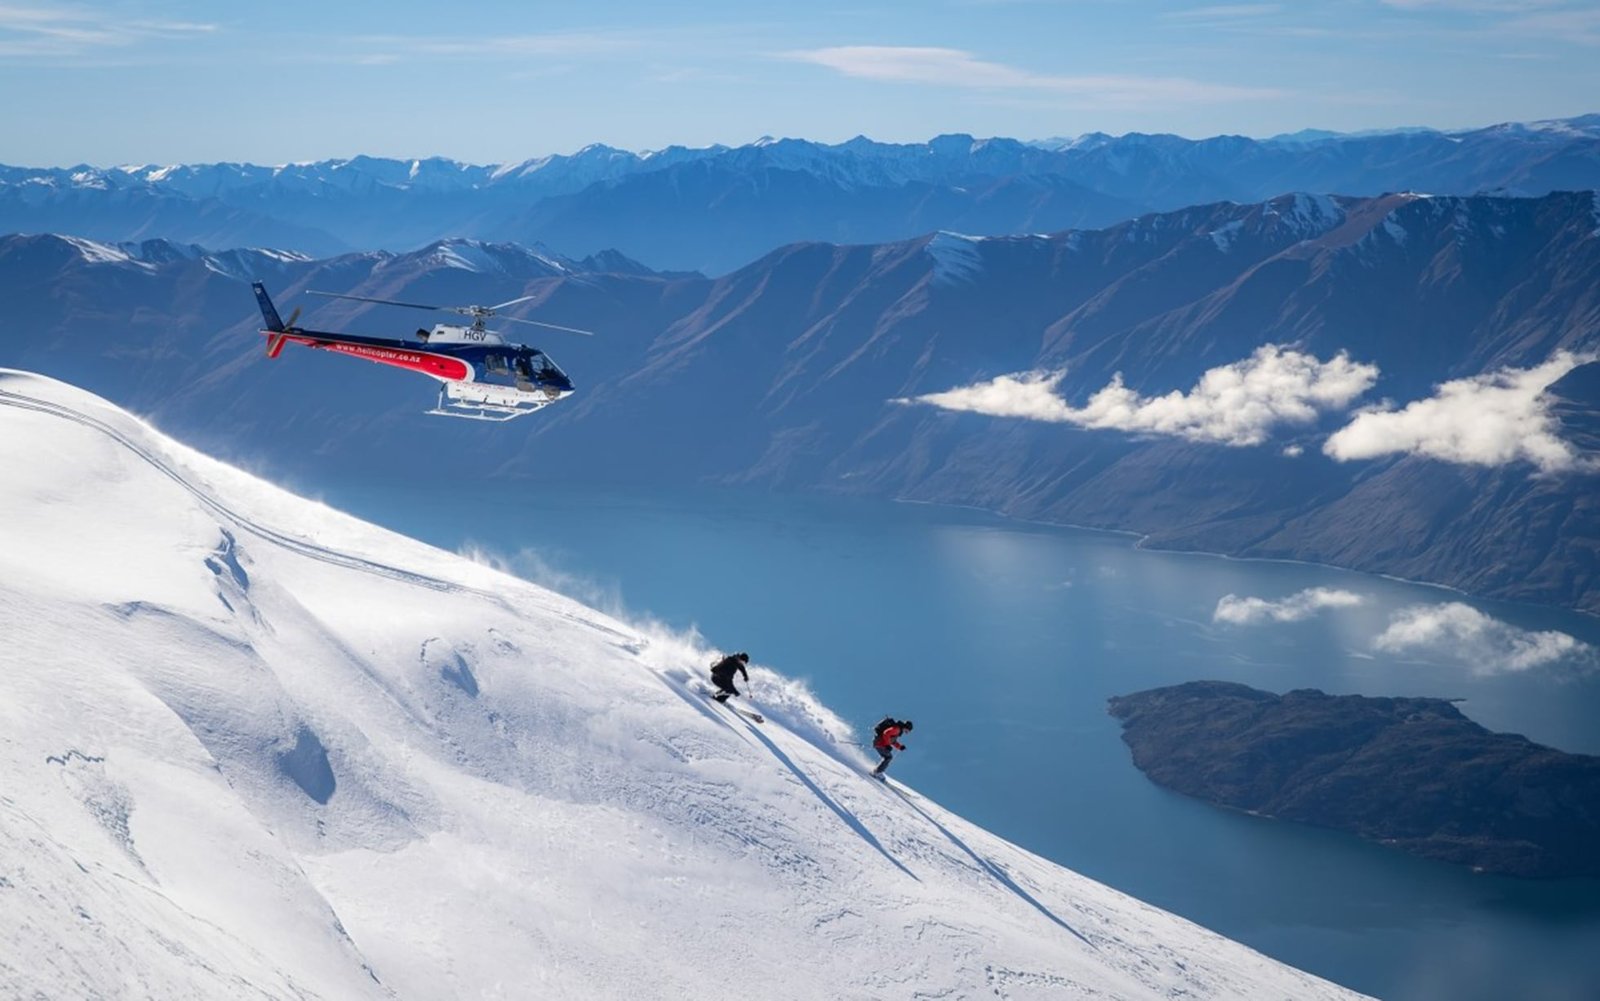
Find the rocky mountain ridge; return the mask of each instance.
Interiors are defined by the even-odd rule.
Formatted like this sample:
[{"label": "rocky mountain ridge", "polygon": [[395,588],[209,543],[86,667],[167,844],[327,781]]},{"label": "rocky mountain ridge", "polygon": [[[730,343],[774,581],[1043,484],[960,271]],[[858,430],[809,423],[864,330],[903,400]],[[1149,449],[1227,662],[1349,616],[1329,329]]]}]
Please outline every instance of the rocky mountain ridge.
[{"label": "rocky mountain ridge", "polygon": [[1088,136],[1043,142],[946,134],[924,143],[884,144],[861,137],[833,145],[797,139],[765,139],[742,146],[680,147],[636,153],[600,145],[514,164],[472,165],[442,158],[400,160],[365,156],[272,166],[233,163],[46,168],[0,166],[0,232],[58,232],[111,242],[157,237],[215,247],[265,244],[320,256],[375,247],[404,252],[447,237],[544,244],[573,257],[612,247],[658,268],[726,273],[781,245],[804,240],[881,243],[942,229],[989,236],[1105,226],[1144,214],[1225,200],[1251,204],[1294,190],[1370,196],[1395,191],[1540,195],[1556,190],[1600,188],[1600,131],[1592,115],[1557,122],[1502,125],[1460,132],[1408,131],[1290,141],[1224,136],[1195,140],[1169,135]]},{"label": "rocky mountain ridge", "polygon": [[[307,325],[397,336],[410,320],[384,307],[298,298],[306,288],[448,305],[535,296],[518,315],[600,331],[598,338],[537,337],[578,384],[577,396],[525,423],[488,431],[423,416],[430,384],[391,371],[311,354],[263,361],[252,301],[241,279],[179,254],[163,265],[99,259],[60,237],[9,238],[0,243],[0,291],[12,309],[1,361],[72,379],[136,408],[198,443],[312,477],[320,465],[404,477],[421,451],[436,475],[543,477],[634,486],[665,481],[722,482],[766,489],[824,490],[984,508],[1016,517],[1137,532],[1159,547],[1322,562],[1451,585],[1480,594],[1600,611],[1600,505],[1592,460],[1600,408],[1591,358],[1600,347],[1600,226],[1590,192],[1536,198],[1292,195],[1253,205],[1215,204],[1145,217],[1101,230],[983,239],[941,234],[881,245],[793,244],[723,278],[611,270],[605,261],[555,274],[532,259],[495,269],[461,267],[465,252],[252,259],[283,309],[304,305]],[[1331,435],[1387,398],[1392,414],[1433,399],[1444,384],[1484,391],[1506,372],[1541,372],[1554,357],[1573,361],[1528,391],[1531,423],[1570,463],[1547,471],[1518,453],[1471,462],[1401,446],[1359,457],[1326,453]],[[1083,413],[1112,386],[1130,414],[1162,404],[1204,411],[1203,385],[1269,357],[1323,367],[1338,359],[1371,379],[1342,405],[1248,427],[1253,445],[1163,431],[1158,423],[1086,425]],[[1046,405],[1080,423],[966,412],[917,401],[1027,372],[1059,373]],[[1214,408],[1217,414],[1253,414],[1257,399]]]}]

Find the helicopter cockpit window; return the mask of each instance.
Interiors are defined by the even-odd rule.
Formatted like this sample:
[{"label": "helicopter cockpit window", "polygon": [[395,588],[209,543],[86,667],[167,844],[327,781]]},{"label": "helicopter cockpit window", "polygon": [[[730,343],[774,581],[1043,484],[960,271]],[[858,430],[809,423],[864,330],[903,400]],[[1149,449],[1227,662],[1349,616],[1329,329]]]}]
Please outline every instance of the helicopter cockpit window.
[{"label": "helicopter cockpit window", "polygon": [[552,362],[540,352],[530,351],[517,356],[517,368],[522,377],[530,381],[538,381],[551,377],[556,370]]}]

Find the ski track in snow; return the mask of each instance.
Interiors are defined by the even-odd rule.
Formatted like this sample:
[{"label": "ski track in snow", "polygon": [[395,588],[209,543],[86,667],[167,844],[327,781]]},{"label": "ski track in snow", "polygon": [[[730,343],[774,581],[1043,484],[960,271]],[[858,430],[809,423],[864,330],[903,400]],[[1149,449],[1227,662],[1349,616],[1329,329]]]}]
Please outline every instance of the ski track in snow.
[{"label": "ski track in snow", "polygon": [[[83,413],[55,403],[0,390],[0,405],[46,413],[90,427],[106,435],[133,453],[190,493],[205,506],[231,523],[275,545],[312,559],[438,591],[472,594],[504,605],[504,598],[493,592],[433,577],[322,547],[263,525],[226,506],[211,495],[184,478],[158,457],[105,422]],[[553,608],[546,611],[623,639],[629,638],[622,631]]]},{"label": "ski track in snow", "polygon": [[[301,501],[176,445],[91,396],[36,377],[0,372],[0,457],[17,469],[0,494],[0,609],[0,996],[67,997],[745,997],[755,993],[793,998],[1346,998],[1355,996],[1030,854],[951,814],[898,781],[876,782],[831,715],[796,686],[757,665],[763,725],[701,695],[706,652],[679,638],[645,635],[537,587]],[[85,429],[57,435],[40,418]]]}]

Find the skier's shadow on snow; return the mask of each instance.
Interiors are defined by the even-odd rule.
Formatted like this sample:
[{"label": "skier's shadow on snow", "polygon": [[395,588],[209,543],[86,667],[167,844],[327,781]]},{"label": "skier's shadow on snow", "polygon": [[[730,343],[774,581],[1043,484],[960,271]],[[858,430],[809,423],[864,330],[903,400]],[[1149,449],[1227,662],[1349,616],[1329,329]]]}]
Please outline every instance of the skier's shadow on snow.
[{"label": "skier's shadow on snow", "polygon": [[885,849],[879,841],[854,814],[842,807],[805,774],[775,743],[752,725],[748,731],[758,740],[784,765],[824,804],[862,838],[904,873],[920,882],[919,878]]},{"label": "skier's shadow on snow", "polygon": [[952,843],[959,848],[985,871],[1050,920],[1092,948],[1097,948],[1083,934],[1063,920],[1020,886],[1000,867],[971,849],[967,844],[915,803],[912,799],[899,789],[888,786],[897,796],[938,830]]},{"label": "skier's shadow on snow", "polygon": [[709,720],[737,735],[741,736],[739,728],[735,727],[727,715],[708,705],[708,697],[697,695],[693,689],[687,689],[685,683],[664,675],[662,679],[666,687],[686,703],[695,709]]}]

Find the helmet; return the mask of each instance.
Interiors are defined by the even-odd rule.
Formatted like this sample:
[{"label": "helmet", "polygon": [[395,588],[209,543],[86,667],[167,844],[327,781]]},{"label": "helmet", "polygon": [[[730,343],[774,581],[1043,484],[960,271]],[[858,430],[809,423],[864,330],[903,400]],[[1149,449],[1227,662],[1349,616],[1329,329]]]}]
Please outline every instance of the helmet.
[{"label": "helmet", "polygon": [[748,664],[750,658],[747,652],[739,652],[732,655],[737,659],[747,664]]},{"label": "helmet", "polygon": [[915,728],[911,720],[903,720],[900,723],[901,730],[910,731]]}]

